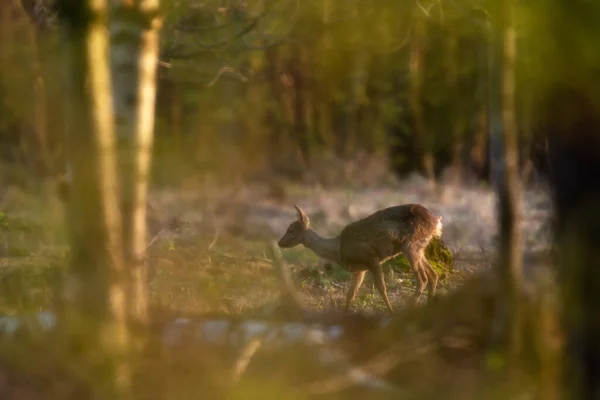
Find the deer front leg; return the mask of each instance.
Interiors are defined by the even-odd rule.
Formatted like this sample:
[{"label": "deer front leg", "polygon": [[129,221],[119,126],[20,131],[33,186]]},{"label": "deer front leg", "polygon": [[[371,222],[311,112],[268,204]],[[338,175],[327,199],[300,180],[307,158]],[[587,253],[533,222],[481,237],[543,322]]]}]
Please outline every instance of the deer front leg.
[{"label": "deer front leg", "polygon": [[350,287],[347,293],[346,301],[345,312],[348,312],[351,304],[355,298],[359,289],[363,282],[366,270],[362,271],[353,272]]},{"label": "deer front leg", "polygon": [[379,263],[378,265],[374,266],[370,269],[373,275],[374,279],[374,283],[376,288],[379,292],[383,298],[390,313],[393,313],[393,308],[389,299],[387,293],[384,276],[382,267]]}]

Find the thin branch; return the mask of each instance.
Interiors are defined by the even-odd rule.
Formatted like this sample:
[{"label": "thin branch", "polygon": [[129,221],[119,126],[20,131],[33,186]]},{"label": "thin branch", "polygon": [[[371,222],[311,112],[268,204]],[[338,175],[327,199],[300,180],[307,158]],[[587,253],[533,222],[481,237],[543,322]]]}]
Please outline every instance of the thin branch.
[{"label": "thin branch", "polygon": [[255,337],[246,344],[234,364],[231,375],[231,380],[233,384],[237,384],[246,370],[252,358],[260,348],[262,344],[262,338]]},{"label": "thin branch", "polygon": [[[193,58],[204,55],[208,51],[214,50],[224,46],[236,39],[242,38],[256,27],[257,22],[255,21],[236,33],[226,38],[214,43],[204,43],[198,40],[195,40],[195,44],[201,48],[185,52],[183,51],[184,45],[176,45],[172,48],[163,52],[159,58],[178,59],[180,60]],[[180,54],[179,51],[182,51]]]},{"label": "thin branch", "polygon": [[373,357],[361,366],[351,366],[343,374],[312,383],[304,387],[305,391],[311,394],[325,394],[339,391],[351,386],[360,384],[364,384],[366,379],[370,379],[373,386],[388,390],[393,388],[388,383],[370,375],[369,373],[376,375],[383,375],[399,365],[410,361],[425,354],[432,352],[438,346],[427,337],[421,340],[422,344],[414,343],[399,343]]},{"label": "thin branch", "polygon": [[184,33],[203,33],[210,32],[233,27],[241,23],[246,23],[255,24],[267,14],[267,12],[263,12],[257,16],[239,21],[234,22],[225,24],[220,24],[208,27],[183,27],[176,24],[173,28]]},{"label": "thin branch", "polygon": [[146,249],[147,250],[167,231],[168,230],[164,229],[161,229],[150,241],[147,246]]},{"label": "thin branch", "polygon": [[259,21],[254,21],[249,24],[238,32],[226,38],[214,43],[207,44],[202,42],[198,40],[194,40],[196,44],[206,49],[211,49],[224,46],[233,40],[242,37],[247,34],[254,29],[257,25]]},{"label": "thin branch", "polygon": [[294,287],[290,274],[283,260],[278,246],[276,242],[272,240],[269,244],[267,250],[272,260],[273,265],[275,268],[275,272],[280,283],[280,288],[283,301],[290,303],[298,310],[302,312],[306,311],[300,296]]},{"label": "thin branch", "polygon": [[249,80],[250,79],[243,75],[232,67],[227,66],[223,66],[225,67],[220,68],[216,75],[206,86],[207,87],[212,87],[219,79],[224,73],[226,73],[230,74],[237,79],[242,82],[248,82]]},{"label": "thin branch", "polygon": [[418,7],[427,17],[431,17],[430,13],[429,12],[430,7],[431,9],[431,5],[426,9],[422,6],[420,0],[416,0],[416,3]]}]

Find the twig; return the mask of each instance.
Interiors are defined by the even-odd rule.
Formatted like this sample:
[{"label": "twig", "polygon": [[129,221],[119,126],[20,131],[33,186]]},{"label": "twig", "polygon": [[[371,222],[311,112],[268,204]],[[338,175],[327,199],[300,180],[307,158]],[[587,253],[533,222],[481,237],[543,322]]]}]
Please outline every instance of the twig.
[{"label": "twig", "polygon": [[[416,0],[417,5],[423,12],[427,17],[431,17],[431,16],[428,9],[425,9],[421,4],[420,0]],[[430,7],[427,8],[431,8],[431,5]]]},{"label": "twig", "polygon": [[281,284],[281,292],[282,300],[286,300],[296,308],[301,311],[305,311],[305,308],[299,295],[295,289],[290,274],[283,261],[280,251],[276,242],[271,240],[267,249],[270,254],[275,270],[277,277]]},{"label": "twig", "polygon": [[231,378],[233,384],[237,384],[246,370],[252,358],[256,353],[262,344],[262,338],[255,337],[246,344],[242,350],[239,356],[235,362],[232,370],[232,374]]},{"label": "twig", "polygon": [[165,229],[161,229],[150,241],[147,246],[146,249],[147,250],[163,235],[166,231]]},{"label": "twig", "polygon": [[[390,389],[392,386],[369,374],[382,375],[388,372],[402,363],[405,363],[417,357],[430,352],[438,346],[430,342],[415,347],[414,344],[397,344],[383,352],[373,357],[361,366],[351,366],[343,374],[312,383],[306,386],[304,390],[311,394],[324,394],[339,391],[348,387],[363,383],[368,379],[372,386],[380,387],[382,389]],[[406,354],[401,358],[400,353]]]},{"label": "twig", "polygon": [[207,250],[209,253],[208,257],[208,261],[212,266],[212,260],[210,256],[210,253],[215,245],[220,235],[220,230],[217,223],[216,222],[216,216],[214,210],[214,208],[211,208],[211,215],[215,231],[213,239],[209,245],[208,244]]},{"label": "twig", "polygon": [[229,73],[242,82],[248,82],[249,78],[243,75],[232,67],[226,66],[222,66],[219,70],[215,76],[206,86],[207,87],[212,87],[219,79],[224,73]]},{"label": "twig", "polygon": [[231,260],[249,262],[264,262],[269,264],[273,264],[273,261],[265,257],[239,257],[226,253],[221,252],[217,250],[212,250],[211,252],[218,255]]},{"label": "twig", "polygon": [[332,281],[330,282],[332,286],[336,287],[343,290],[346,289],[343,286]]}]

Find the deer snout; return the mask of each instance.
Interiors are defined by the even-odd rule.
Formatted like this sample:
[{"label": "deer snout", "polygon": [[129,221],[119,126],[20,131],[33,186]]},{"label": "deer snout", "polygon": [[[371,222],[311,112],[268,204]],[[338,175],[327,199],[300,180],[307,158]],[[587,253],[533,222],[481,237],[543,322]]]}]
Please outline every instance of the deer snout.
[{"label": "deer snout", "polygon": [[289,238],[286,238],[286,236],[283,236],[278,242],[278,246],[281,248],[286,248],[290,247],[290,242]]}]

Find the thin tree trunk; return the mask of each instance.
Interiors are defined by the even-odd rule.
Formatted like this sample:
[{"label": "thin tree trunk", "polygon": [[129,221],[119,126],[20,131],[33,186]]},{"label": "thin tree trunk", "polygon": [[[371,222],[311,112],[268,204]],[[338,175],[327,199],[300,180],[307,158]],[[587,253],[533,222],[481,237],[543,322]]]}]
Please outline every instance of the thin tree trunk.
[{"label": "thin tree trunk", "polygon": [[[333,117],[333,109],[332,102],[325,98],[322,94],[317,107],[319,108],[319,123],[318,127],[320,139],[326,149],[332,151],[336,151],[337,139],[334,128]],[[332,0],[322,0],[322,19],[323,25],[327,27],[331,20],[331,16],[333,12],[333,7]],[[326,29],[322,36],[320,44],[322,54],[326,54],[331,51],[332,41],[330,30]],[[317,93],[323,93],[321,90]]]},{"label": "thin tree trunk", "polygon": [[44,173],[50,172],[51,166],[48,134],[46,98],[46,92],[42,65],[40,60],[38,27],[23,5],[22,0],[17,0],[15,3],[26,17],[28,21],[28,33],[30,45],[32,46],[33,52],[32,64],[33,76],[34,108],[34,125],[35,143],[37,144],[38,158],[37,160],[41,166]]},{"label": "thin tree trunk", "polygon": [[498,35],[496,40],[491,41],[491,55],[497,54],[497,58],[491,57],[490,66],[495,72],[491,78],[491,100],[490,119],[492,123],[490,128],[492,160],[492,175],[498,198],[498,213],[500,232],[498,276],[499,284],[496,301],[499,333],[508,345],[508,371],[514,371],[519,361],[522,343],[521,331],[522,321],[522,309],[519,299],[522,283],[522,261],[521,234],[519,226],[521,215],[521,207],[518,156],[518,138],[515,117],[515,68],[516,46],[512,4],[508,3],[502,6],[499,13],[499,25],[492,35]]},{"label": "thin tree trunk", "polygon": [[291,48],[291,54],[289,62],[289,68],[293,83],[293,110],[292,129],[301,158],[302,165],[307,169],[310,165],[310,144],[308,138],[308,131],[306,121],[306,77],[304,76],[306,59],[305,53],[306,49],[301,45],[296,45]]},{"label": "thin tree trunk", "polygon": [[422,108],[423,70],[423,59],[426,30],[425,24],[423,20],[420,16],[416,16],[413,28],[414,29],[410,47],[409,65],[410,85],[410,108],[412,115],[413,125],[416,141],[417,151],[420,155],[421,167],[425,173],[431,189],[435,188],[434,162],[433,155],[427,143],[427,130]]},{"label": "thin tree trunk", "polygon": [[146,322],[148,310],[146,256],[146,205],[154,126],[154,117],[156,93],[156,76],[158,57],[158,33],[160,22],[158,18],[158,0],[141,0],[134,6],[128,1],[113,0],[111,4],[111,55],[115,111],[118,135],[120,143],[122,187],[121,192],[121,209],[123,221],[123,245],[127,267],[131,276],[130,296],[127,300],[129,311],[137,322]]},{"label": "thin tree trunk", "polygon": [[462,182],[462,159],[463,139],[461,119],[463,118],[457,105],[460,102],[458,90],[458,38],[453,28],[449,28],[452,30],[448,33],[446,53],[447,59],[447,86],[450,94],[449,109],[449,118],[452,141],[451,150],[452,154],[451,158],[452,172],[452,184],[457,185]]},{"label": "thin tree trunk", "polygon": [[[124,280],[124,269],[118,201],[118,189],[112,101],[108,60],[108,40],[106,33],[107,1],[97,0],[59,0],[57,4],[65,42],[65,71],[68,94],[67,137],[70,186],[67,211],[71,256],[67,287],[70,303],[67,313],[70,330],[79,349],[84,349],[84,354],[77,354],[84,362],[91,363],[89,373],[99,368],[108,373],[100,378],[107,381],[96,382],[95,398],[124,398],[129,396],[130,384],[128,363],[120,361],[127,351],[129,340],[126,319]],[[86,20],[80,16],[90,16]],[[101,356],[98,360],[98,348]]]},{"label": "thin tree trunk", "polygon": [[264,118],[266,127],[269,131],[269,142],[271,146],[269,146],[266,153],[269,158],[269,165],[273,171],[277,170],[280,166],[283,142],[282,138],[283,134],[283,128],[281,118],[281,107],[280,73],[278,70],[279,47],[273,46],[265,50],[265,65],[264,74],[266,82],[269,88],[270,97]]}]

